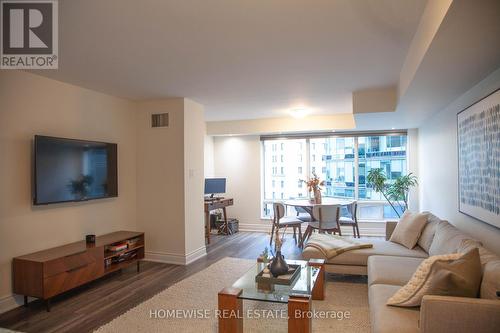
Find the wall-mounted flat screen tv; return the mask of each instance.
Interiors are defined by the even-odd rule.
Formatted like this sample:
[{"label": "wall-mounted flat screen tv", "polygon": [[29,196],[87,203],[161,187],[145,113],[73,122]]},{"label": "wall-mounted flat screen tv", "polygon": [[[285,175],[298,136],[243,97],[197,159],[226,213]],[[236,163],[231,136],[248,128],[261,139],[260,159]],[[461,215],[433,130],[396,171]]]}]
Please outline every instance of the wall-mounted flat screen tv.
[{"label": "wall-mounted flat screen tv", "polygon": [[54,203],[72,202],[114,197],[118,196],[117,163],[117,145],[112,143],[97,142],[71,139],[42,136],[37,135],[34,139],[34,180],[33,201],[34,205],[42,205]]}]

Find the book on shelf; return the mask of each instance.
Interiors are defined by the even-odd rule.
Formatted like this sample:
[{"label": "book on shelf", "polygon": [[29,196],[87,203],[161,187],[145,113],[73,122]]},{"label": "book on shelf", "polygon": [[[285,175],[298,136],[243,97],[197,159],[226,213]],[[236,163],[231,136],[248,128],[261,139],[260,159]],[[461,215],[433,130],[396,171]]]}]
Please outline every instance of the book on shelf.
[{"label": "book on shelf", "polygon": [[129,247],[133,247],[138,245],[141,239],[140,237],[136,237],[136,238],[129,239],[128,238],[127,243]]},{"label": "book on shelf", "polygon": [[122,243],[118,244],[112,245],[107,248],[108,250],[109,251],[114,252],[118,252],[124,250],[126,250],[128,248],[128,244],[126,243]]}]

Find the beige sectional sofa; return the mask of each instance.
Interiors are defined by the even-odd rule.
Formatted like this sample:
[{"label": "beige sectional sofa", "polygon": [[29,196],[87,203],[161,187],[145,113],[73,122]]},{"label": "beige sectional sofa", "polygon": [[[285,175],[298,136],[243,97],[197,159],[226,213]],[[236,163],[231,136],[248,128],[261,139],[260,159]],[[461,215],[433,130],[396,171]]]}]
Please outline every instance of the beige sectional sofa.
[{"label": "beige sectional sofa", "polygon": [[[473,332],[477,333],[488,332],[500,332],[500,299],[496,295],[496,291],[500,289],[500,258],[482,247],[480,243],[447,222],[440,219],[428,212],[428,220],[415,248],[410,250],[400,245],[388,241],[397,222],[387,222],[386,240],[366,239],[373,244],[373,248],[349,251],[341,254],[327,261],[327,271],[334,273],[359,274],[368,274],[370,315],[372,331],[376,333],[409,332]],[[386,305],[387,300],[403,286],[407,283],[421,262],[430,255],[463,252],[472,247],[479,247],[483,273],[479,298],[468,298],[445,296],[424,296],[421,307],[417,308],[405,308]],[[322,258],[321,252],[311,248],[305,248],[303,258]]]}]

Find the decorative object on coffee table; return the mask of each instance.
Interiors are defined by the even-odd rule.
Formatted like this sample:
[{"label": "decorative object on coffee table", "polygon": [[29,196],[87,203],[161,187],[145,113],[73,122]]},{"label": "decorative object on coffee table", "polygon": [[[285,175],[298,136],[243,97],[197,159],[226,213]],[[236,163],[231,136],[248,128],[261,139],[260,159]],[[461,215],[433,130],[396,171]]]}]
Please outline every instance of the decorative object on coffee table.
[{"label": "decorative object on coffee table", "polygon": [[261,262],[266,264],[269,263],[269,250],[267,246],[266,246],[264,250],[259,256],[257,259],[257,262]]},{"label": "decorative object on coffee table", "polygon": [[458,173],[459,212],[463,213],[498,228],[500,227],[500,193],[498,189],[498,184],[500,180],[500,148],[498,141],[500,134],[500,89],[497,90],[457,114]]},{"label": "decorative object on coffee table", "polygon": [[286,227],[280,237],[279,228],[276,228],[275,247],[275,251],[274,256],[269,267],[271,274],[275,277],[288,273],[289,268],[281,252],[282,245],[284,241],[284,236],[286,231]]},{"label": "decorative object on coffee table", "polygon": [[255,279],[257,283],[279,284],[282,285],[292,285],[300,273],[301,266],[296,264],[290,264],[287,272],[277,277],[271,276],[264,276],[265,272],[269,272],[267,266],[263,268],[263,270],[256,275]]}]

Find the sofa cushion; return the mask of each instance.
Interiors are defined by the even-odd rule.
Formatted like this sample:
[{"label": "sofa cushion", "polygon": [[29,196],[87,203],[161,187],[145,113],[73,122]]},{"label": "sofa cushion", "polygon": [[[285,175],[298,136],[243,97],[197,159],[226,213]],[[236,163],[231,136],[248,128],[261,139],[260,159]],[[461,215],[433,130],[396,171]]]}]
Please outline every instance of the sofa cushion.
[{"label": "sofa cushion", "polygon": [[496,260],[490,261],[485,264],[483,272],[483,276],[480,289],[480,297],[486,299],[494,299],[498,300],[500,298],[496,294],[500,289],[500,259]]},{"label": "sofa cushion", "polygon": [[424,228],[423,229],[419,239],[418,240],[417,244],[428,253],[434,237],[436,229],[436,227],[441,221],[438,217],[429,212],[422,212],[427,215],[427,222]]},{"label": "sofa cushion", "polygon": [[424,258],[416,258],[392,256],[371,256],[368,260],[368,285],[379,284],[386,284],[402,286],[408,282]]},{"label": "sofa cushion", "polygon": [[496,295],[496,291],[500,291],[500,257],[480,245],[477,241],[471,240],[464,240],[461,245],[459,252],[464,253],[473,248],[478,248],[481,262],[483,275],[480,290],[480,297],[487,299],[499,299]]},{"label": "sofa cushion", "polygon": [[428,295],[454,296],[463,297],[477,297],[481,281],[481,267],[478,248],[475,248],[464,254],[456,253],[443,255],[433,256],[423,261],[407,284],[388,300],[387,304],[396,306],[411,307],[420,306],[423,296]]},{"label": "sofa cushion", "polygon": [[375,284],[370,286],[369,287],[369,302],[371,326],[373,333],[391,333],[396,332],[415,333],[419,332],[418,322],[420,314],[418,308],[403,308],[387,306],[386,303],[391,296],[399,290],[400,286],[380,284]]},{"label": "sofa cushion", "polygon": [[421,233],[427,222],[427,215],[425,214],[413,213],[408,210],[405,212],[396,226],[395,229],[390,238],[390,241],[400,244],[404,246],[409,249],[412,249],[416,245]]},{"label": "sofa cushion", "polygon": [[436,227],[436,231],[431,245],[429,251],[429,255],[433,256],[436,255],[446,254],[457,253],[460,246],[463,240],[472,238],[455,227],[449,223],[445,221],[441,221]]},{"label": "sofa cushion", "polygon": [[[383,255],[408,257],[427,258],[429,255],[418,246],[412,249],[408,249],[401,245],[380,239],[375,239],[363,238],[357,240],[364,242],[368,242],[372,244],[372,248],[353,250],[345,252],[326,261],[329,264],[350,265],[363,266],[367,266],[368,257],[374,255]],[[317,258],[320,259],[327,259],[319,250],[312,248],[305,248],[302,254],[303,259]]]}]

